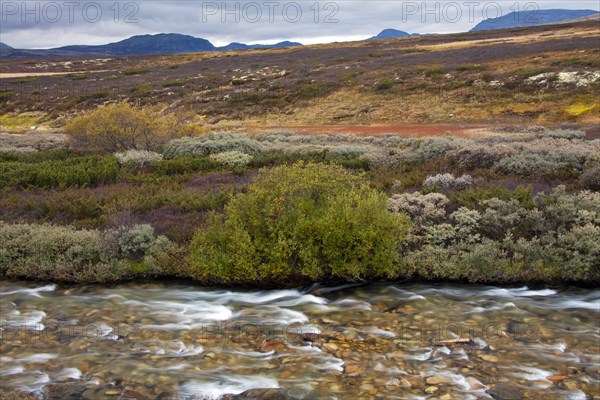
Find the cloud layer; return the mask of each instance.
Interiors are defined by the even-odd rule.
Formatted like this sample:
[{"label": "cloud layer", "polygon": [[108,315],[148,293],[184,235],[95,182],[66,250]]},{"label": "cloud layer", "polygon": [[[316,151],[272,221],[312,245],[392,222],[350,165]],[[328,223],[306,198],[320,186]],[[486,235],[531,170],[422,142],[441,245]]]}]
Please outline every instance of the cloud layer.
[{"label": "cloud layer", "polygon": [[1,0],[0,5],[0,40],[16,48],[47,48],[73,44],[102,44],[121,40],[134,35],[158,33],[180,33],[208,39],[215,45],[223,45],[233,42],[258,43],[273,43],[285,40],[298,41],[306,44],[363,39],[374,35],[387,27],[414,33],[444,33],[466,31],[485,18],[493,18],[519,9],[531,12],[534,19],[536,9],[558,8],[581,9],[598,9],[598,1],[571,1],[567,2],[545,1],[532,2],[494,1],[401,1],[397,0],[353,1],[152,1],[11,1]]}]

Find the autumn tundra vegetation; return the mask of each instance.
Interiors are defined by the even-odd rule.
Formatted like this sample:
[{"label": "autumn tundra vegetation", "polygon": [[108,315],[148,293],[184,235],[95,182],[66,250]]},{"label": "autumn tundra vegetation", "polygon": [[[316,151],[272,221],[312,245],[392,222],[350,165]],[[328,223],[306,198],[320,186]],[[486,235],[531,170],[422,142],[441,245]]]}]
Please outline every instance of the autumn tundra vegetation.
[{"label": "autumn tundra vegetation", "polygon": [[533,126],[503,128],[475,138],[439,137],[367,136],[338,134],[306,135],[283,131],[269,131],[255,134],[198,132],[190,116],[176,115],[157,105],[139,106],[120,101],[81,114],[66,124],[67,142],[48,142],[44,135],[25,143],[3,143],[9,149],[0,153],[1,276],[71,282],[105,282],[163,277],[192,279],[210,285],[294,286],[315,281],[370,281],[382,279],[422,279],[504,283],[519,282],[572,282],[587,284],[600,282],[600,141],[586,139],[584,131]]},{"label": "autumn tundra vegetation", "polygon": [[[2,60],[0,98],[0,276],[72,282],[114,282],[131,279],[180,278],[195,280],[203,284],[279,287],[315,282],[417,279],[497,283],[530,282],[600,283],[600,176],[598,28],[593,21],[557,25],[264,50],[34,61]],[[417,133],[403,131],[410,124]]]}]

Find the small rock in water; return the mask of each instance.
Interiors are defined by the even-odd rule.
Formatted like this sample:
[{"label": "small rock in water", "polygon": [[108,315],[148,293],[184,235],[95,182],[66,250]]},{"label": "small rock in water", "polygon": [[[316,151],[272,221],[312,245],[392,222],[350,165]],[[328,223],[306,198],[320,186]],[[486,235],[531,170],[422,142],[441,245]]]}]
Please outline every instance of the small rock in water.
[{"label": "small rock in water", "polygon": [[562,375],[551,375],[546,378],[554,382],[558,382],[560,381],[568,378],[568,376]]},{"label": "small rock in water", "polygon": [[448,384],[451,382],[450,379],[444,376],[431,376],[426,379],[426,383],[430,385]]},{"label": "small rock in water", "polygon": [[578,390],[578,386],[576,382],[572,380],[564,380],[562,383],[562,384],[567,390],[572,391]]},{"label": "small rock in water", "polygon": [[396,378],[392,379],[391,379],[385,382],[385,386],[400,386],[400,380]]},{"label": "small rock in water", "polygon": [[146,396],[131,388],[126,388],[120,397],[123,399],[140,400],[149,400],[150,398]]},{"label": "small rock in water", "polygon": [[473,377],[467,377],[466,380],[469,385],[471,390],[480,390],[486,387],[477,379]]},{"label": "small rock in water", "polygon": [[400,359],[404,357],[405,356],[404,352],[400,351],[395,351],[387,354],[386,357],[389,359]]},{"label": "small rock in water", "polygon": [[400,383],[399,386],[407,388],[411,388],[412,386],[411,382],[405,379],[400,379]]},{"label": "small rock in water", "polygon": [[480,356],[480,358],[486,361],[491,362],[498,362],[499,360],[500,359],[496,356],[487,354],[484,354]]},{"label": "small rock in water", "polygon": [[494,399],[499,400],[519,400],[523,399],[523,394],[521,390],[515,387],[510,386],[505,384],[498,384],[493,387],[487,390],[487,393],[491,395]]},{"label": "small rock in water", "polygon": [[85,386],[78,384],[52,384],[44,386],[43,390],[44,394],[44,398],[50,400],[73,400],[82,398],[82,393],[86,390]]},{"label": "small rock in water", "polygon": [[257,400],[282,400],[286,398],[284,391],[282,389],[270,388],[264,389],[251,389],[237,395],[234,395],[230,397],[224,395],[223,399],[240,400],[250,400],[248,399]]},{"label": "small rock in water", "polygon": [[287,346],[287,344],[285,340],[277,338],[273,339],[265,339],[262,343],[260,347],[260,351],[266,352],[273,351],[278,352],[285,349]]},{"label": "small rock in water", "polygon": [[322,345],[322,350],[331,354],[333,354],[338,350],[338,346],[336,344],[332,343],[326,343]]},{"label": "small rock in water", "polygon": [[435,392],[439,390],[439,388],[435,386],[430,386],[425,389],[425,392],[430,394]]},{"label": "small rock in water", "polygon": [[345,367],[344,372],[349,376],[357,376],[363,373],[364,372],[364,368],[357,364],[347,364]]}]

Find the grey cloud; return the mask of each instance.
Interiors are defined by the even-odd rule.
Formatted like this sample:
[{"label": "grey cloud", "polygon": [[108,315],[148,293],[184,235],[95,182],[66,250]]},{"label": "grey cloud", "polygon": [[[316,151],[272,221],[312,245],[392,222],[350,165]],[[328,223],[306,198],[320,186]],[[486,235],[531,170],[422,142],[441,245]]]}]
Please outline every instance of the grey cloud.
[{"label": "grey cloud", "polygon": [[[440,33],[466,31],[484,18],[483,9],[487,4],[490,12],[489,17],[495,17],[495,8],[492,4],[497,4],[504,13],[512,12],[515,4],[523,7],[531,1],[479,1],[474,21],[469,20],[468,0],[463,1],[415,2],[389,0],[361,1],[256,1],[119,1],[116,9],[113,1],[13,1],[1,0],[0,40],[14,47],[29,48],[54,47],[71,44],[101,44],[126,38],[133,35],[149,33],[174,32],[205,38],[218,45],[234,41],[250,43],[288,40],[315,43],[323,40],[336,41],[369,37],[386,28],[398,29],[413,33]],[[579,1],[559,2],[543,0],[534,3],[540,8],[598,9],[597,1]],[[429,11],[434,9],[452,11],[449,4],[457,5],[463,14],[457,21],[451,21],[442,14],[430,14],[423,15],[422,8],[424,2]],[[293,22],[296,4],[302,8],[302,15],[297,22]],[[62,15],[58,19],[55,11],[58,5]],[[328,16],[339,22],[325,23]],[[258,21],[256,12],[257,5],[262,14]],[[102,17],[95,21],[98,8]],[[282,14],[285,6],[288,11],[287,17]],[[408,13],[416,8],[417,13]],[[449,19],[456,14],[448,14]]]}]

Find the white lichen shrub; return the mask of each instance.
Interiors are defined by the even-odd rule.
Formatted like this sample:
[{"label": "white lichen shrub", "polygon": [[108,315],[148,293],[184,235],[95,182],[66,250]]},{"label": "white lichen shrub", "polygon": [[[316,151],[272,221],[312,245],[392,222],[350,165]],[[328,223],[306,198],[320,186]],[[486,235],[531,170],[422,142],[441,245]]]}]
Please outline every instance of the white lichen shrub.
[{"label": "white lichen shrub", "polygon": [[240,168],[244,167],[250,163],[253,157],[251,155],[238,151],[230,151],[222,153],[212,154],[209,157],[213,160],[227,167],[232,168]]},{"label": "white lichen shrub", "polygon": [[455,139],[434,137],[432,138],[413,140],[406,143],[406,147],[395,152],[394,158],[402,163],[419,163],[434,160],[441,157],[455,145]]},{"label": "white lichen shrub", "polygon": [[446,158],[458,166],[469,169],[484,168],[490,168],[497,162],[506,157],[513,155],[515,151],[514,145],[506,143],[491,143],[487,144],[471,142],[468,142],[463,145],[453,148],[446,153]]},{"label": "white lichen shrub", "polygon": [[492,169],[506,174],[519,175],[543,175],[561,173],[577,173],[581,168],[581,162],[573,157],[569,159],[568,154],[557,152],[542,154],[527,152],[523,152],[502,159],[494,164]]},{"label": "white lichen shrub", "polygon": [[4,276],[23,277],[51,280],[70,280],[76,275],[91,274],[95,273],[93,268],[100,269],[109,264],[112,258],[110,253],[104,245],[103,233],[95,230],[78,230],[72,227],[58,226],[46,224],[41,225],[29,224],[6,224],[0,220],[0,241],[2,245],[0,252],[0,275]]},{"label": "white lichen shrub", "polygon": [[337,146],[330,146],[328,153],[335,157],[354,158],[367,157],[371,154],[377,152],[377,148],[373,146],[353,145],[341,145]]},{"label": "white lichen shrub", "polygon": [[[70,226],[59,226],[47,224],[8,224],[0,221],[0,241],[3,245],[0,249],[0,277],[39,279],[72,282],[112,282],[132,277],[136,275],[159,274],[173,268],[174,255],[179,251],[179,247],[164,236],[154,237],[154,231],[150,225],[138,225],[131,228],[122,228],[115,230],[76,229]],[[132,269],[132,262],[137,267]]]},{"label": "white lichen shrub", "polygon": [[118,160],[120,165],[126,165],[139,166],[150,165],[156,162],[163,160],[162,154],[155,152],[143,150],[130,150],[120,153],[115,153],[115,155]]},{"label": "white lichen shrub", "polygon": [[140,225],[136,225],[128,229],[122,228],[119,234],[118,241],[121,252],[128,257],[137,258],[143,256],[145,253],[151,246],[155,239],[153,227],[147,224],[142,224]]},{"label": "white lichen shrub", "polygon": [[440,193],[431,193],[424,195],[418,191],[414,193],[409,193],[397,194],[388,200],[388,209],[393,212],[403,213],[414,219],[418,219],[424,223],[440,220],[446,216],[446,207],[450,201],[446,196]]},{"label": "white lichen shrub", "polygon": [[423,184],[423,187],[428,188],[437,188],[447,190],[461,190],[467,188],[475,183],[475,179],[469,175],[465,174],[459,177],[455,177],[453,174],[447,173],[427,177]]},{"label": "white lichen shrub", "polygon": [[163,154],[166,159],[170,159],[182,156],[203,156],[213,154],[235,151],[247,154],[256,154],[262,151],[264,147],[262,143],[251,137],[239,134],[225,133],[212,133],[194,137],[188,137],[174,140],[168,143],[163,150]]},{"label": "white lichen shrub", "polygon": [[588,158],[583,168],[583,172],[579,179],[582,187],[586,189],[596,191],[600,191],[600,152]]},{"label": "white lichen shrub", "polygon": [[585,138],[585,132],[577,130],[550,130],[542,133],[541,136],[543,138],[560,139],[575,140],[579,140]]}]

